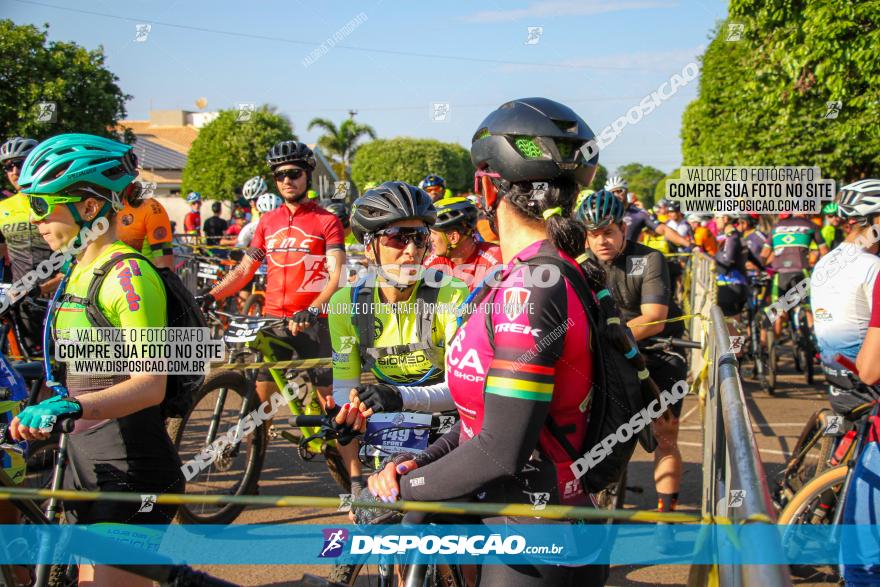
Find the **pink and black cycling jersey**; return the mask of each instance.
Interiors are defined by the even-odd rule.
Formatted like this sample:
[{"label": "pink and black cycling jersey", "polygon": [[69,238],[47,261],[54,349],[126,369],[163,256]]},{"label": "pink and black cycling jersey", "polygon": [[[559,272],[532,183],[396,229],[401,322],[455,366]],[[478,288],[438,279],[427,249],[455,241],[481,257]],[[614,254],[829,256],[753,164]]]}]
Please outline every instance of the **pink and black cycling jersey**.
[{"label": "pink and black cycling jersey", "polygon": [[548,427],[549,417],[571,446],[581,448],[585,439],[589,391],[592,385],[592,356],[588,347],[590,332],[585,308],[568,281],[561,276],[552,283],[544,283],[524,261],[537,256],[561,257],[577,267],[577,263],[560,252],[546,239],[524,249],[509,263],[497,285],[475,308],[446,351],[446,379],[461,419],[452,431],[432,445],[419,461],[423,465],[404,477],[400,490],[403,498],[432,501],[459,498],[489,500],[502,499],[512,503],[535,503],[534,495],[547,494],[548,502],[575,505],[588,503],[589,497],[570,469],[572,459]]}]

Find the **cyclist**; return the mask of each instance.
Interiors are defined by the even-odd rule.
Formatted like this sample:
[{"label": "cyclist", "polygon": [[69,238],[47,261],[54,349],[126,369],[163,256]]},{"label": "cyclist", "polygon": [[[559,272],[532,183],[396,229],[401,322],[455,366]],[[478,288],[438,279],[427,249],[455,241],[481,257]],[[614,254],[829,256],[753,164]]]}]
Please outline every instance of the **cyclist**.
[{"label": "cyclist", "polygon": [[[644,245],[626,238],[625,212],[621,201],[606,190],[601,190],[587,198],[577,212],[587,227],[588,255],[598,261],[607,273],[607,285],[636,340],[641,341],[653,336],[680,336],[683,332],[682,321],[663,323],[669,318],[681,317],[682,313],[674,301],[667,265],[662,254]],[[678,401],[670,407],[674,418],[655,420],[654,433],[658,443],[654,456],[654,475],[659,512],[674,511],[677,505],[682,469],[682,459],[677,442],[680,414],[684,401]],[[643,350],[650,375],[660,389],[671,389],[676,382],[686,379],[687,373],[686,360],[675,352]]]},{"label": "cyclist", "polygon": [[747,264],[748,269],[757,270],[764,270],[761,253],[767,241],[767,235],[758,228],[759,214],[750,213],[739,216],[737,223],[737,227],[742,236],[742,240],[748,249],[749,253],[749,258]]},{"label": "cyclist", "polygon": [[[365,254],[378,275],[376,286],[361,283],[341,289],[331,298],[330,329],[333,348],[333,387],[335,404],[343,405],[359,396],[368,404],[387,412],[397,412],[404,408],[427,412],[456,409],[446,393],[444,400],[432,403],[429,397],[415,397],[407,388],[413,385],[432,385],[444,382],[444,353],[457,329],[456,311],[468,294],[467,286],[455,278],[441,285],[443,276],[421,267],[429,245],[429,227],[435,222],[436,212],[429,195],[423,190],[402,182],[386,182],[367,192],[355,201],[351,220],[353,233],[365,247]],[[358,457],[359,443],[354,442],[339,448],[353,480],[352,494],[357,496],[362,487],[361,468]],[[359,387],[361,374],[370,371],[381,384]],[[379,310],[379,304],[393,304],[395,309],[389,312]],[[353,302],[357,304],[357,315],[351,310]],[[405,273],[416,273],[418,277],[408,277]],[[374,331],[364,333],[363,326]],[[425,305],[420,310],[417,301]]]},{"label": "cyclist", "polygon": [[717,301],[725,316],[735,316],[741,312],[748,298],[748,285],[746,264],[750,256],[749,250],[744,243],[741,234],[735,225],[739,217],[731,214],[716,215],[716,225],[719,230],[719,248],[715,256],[717,275]]},{"label": "cyclist", "polygon": [[[11,272],[8,281],[19,281],[27,274],[33,271],[51,256],[52,250],[40,234],[36,226],[30,223],[30,210],[27,197],[21,193],[18,182],[24,160],[38,142],[28,138],[15,137],[0,145],[0,160],[3,164],[9,181],[18,193],[0,201],[0,255],[9,259]],[[42,345],[40,326],[43,322],[44,312],[35,306],[27,305],[20,305],[15,310],[24,344],[29,351],[38,351]],[[55,274],[46,279],[39,279],[33,293],[35,297],[48,297],[54,292],[61,280],[61,274]]]},{"label": "cyclist", "polygon": [[878,307],[877,300],[880,269],[880,206],[880,180],[866,179],[844,186],[838,196],[839,211],[851,224],[851,231],[840,245],[817,262],[812,274],[810,295],[815,322],[815,331],[823,368],[830,385],[830,402],[836,413],[845,414],[864,402],[876,399],[860,392],[850,381],[843,368],[833,360],[838,353],[855,360],[862,380],[870,384],[880,379],[880,362],[877,354],[869,355],[869,351],[877,349],[877,333],[875,315]]},{"label": "cyclist", "polygon": [[676,245],[684,247],[689,247],[691,243],[687,238],[681,236],[676,232],[662,224],[647,211],[635,205],[629,197],[628,182],[620,176],[612,176],[607,181],[604,189],[614,194],[626,206],[625,210],[624,221],[626,225],[626,238],[637,242],[643,229],[647,227]]},{"label": "cyclist", "polygon": [[173,268],[174,262],[170,221],[167,212],[162,204],[154,198],[132,200],[124,199],[124,207],[117,215],[117,237],[134,249],[140,252],[156,266],[161,267]]},{"label": "cyclist", "polygon": [[[777,272],[773,277],[770,302],[774,303],[790,289],[809,276],[809,247],[811,242],[816,244],[820,258],[828,253],[828,248],[822,239],[819,229],[803,214],[781,214],[766,243],[762,252],[764,264]],[[778,340],[782,329],[782,315],[773,324],[774,332]],[[807,307],[805,312],[809,329],[813,329],[813,316]],[[809,306],[809,296],[805,296],[801,303]]]},{"label": "cyclist", "polygon": [[252,220],[242,228],[235,243],[236,247],[244,248],[250,246],[254,235],[258,226],[260,215],[270,212],[283,205],[283,200],[275,194],[267,192],[256,198],[255,209],[257,213],[256,218]]},{"label": "cyclist", "polygon": [[[112,216],[123,208],[123,197],[135,202],[138,196],[136,159],[131,147],[106,138],[82,134],[62,134],[42,142],[26,160],[20,180],[23,192],[29,195],[33,221],[55,252],[71,242],[86,247],[67,265],[64,287],[47,320],[56,343],[71,329],[92,327],[86,313],[86,304],[93,303],[116,328],[163,328],[167,325],[165,285],[151,263],[131,258],[111,268],[95,300],[85,300],[94,270],[118,254],[136,252],[118,239]],[[141,494],[179,493],[185,489],[180,459],[166,432],[159,404],[165,396],[166,375],[158,373],[101,375],[69,372],[53,397],[23,410],[9,427],[13,438],[32,440],[48,438],[56,420],[75,419],[75,429],[69,436],[67,465],[64,476],[64,489],[80,491],[117,491]],[[69,523],[171,524],[177,507],[157,504],[150,510],[143,509],[139,503],[64,501],[64,511]],[[79,563],[79,582],[100,585],[152,585],[150,581],[113,568]],[[90,229],[101,216],[110,220],[107,231],[88,243],[81,242],[83,229]]]},{"label": "cyclist", "polygon": [[699,248],[707,254],[714,257],[717,252],[717,241],[713,233],[707,228],[705,219],[697,214],[691,214],[686,218],[692,229],[694,234],[693,240],[695,247]]},{"label": "cyclist", "polygon": [[[534,491],[549,494],[549,503],[583,505],[591,501],[570,469],[571,458],[564,448],[564,442],[582,446],[587,422],[579,407],[588,395],[592,380],[592,357],[586,344],[590,333],[584,306],[565,277],[546,287],[536,287],[523,277],[531,257],[550,255],[572,264],[584,248],[583,226],[569,217],[580,185],[588,185],[598,160],[585,161],[580,148],[594,135],[584,121],[567,106],[542,98],[526,98],[504,104],[481,123],[471,148],[482,206],[500,236],[502,254],[507,265],[495,286],[482,289],[483,301],[457,333],[446,354],[448,384],[461,418],[452,430],[418,456],[402,455],[369,480],[370,491],[387,501],[397,499],[435,501],[458,499],[512,503],[531,503]],[[483,566],[480,580],[491,585],[577,585],[604,581],[608,567],[576,567],[504,564]],[[484,523],[548,523],[534,518],[508,518],[496,515],[481,518]],[[560,324],[571,325],[552,341],[542,333],[560,332]]]},{"label": "cyclist", "polygon": [[224,233],[224,235],[219,242],[223,246],[234,246],[237,244],[238,238],[244,227],[247,222],[247,217],[244,211],[240,209],[234,209],[232,213],[232,220]]},{"label": "cyclist", "polygon": [[220,202],[213,202],[211,208],[212,212],[212,216],[205,220],[203,226],[203,230],[206,237],[206,244],[215,246],[220,244],[220,240],[229,226],[229,222],[221,217],[222,205]]},{"label": "cyclist", "polygon": [[845,240],[846,234],[841,227],[842,220],[838,212],[838,205],[835,201],[823,206],[822,213],[825,219],[825,224],[821,230],[821,234],[829,250],[836,248],[839,244]]},{"label": "cyclist", "polygon": [[185,234],[196,237],[200,235],[201,219],[200,212],[202,200],[201,194],[197,192],[190,192],[185,199],[191,210],[184,216],[184,230]]},{"label": "cyclist", "polygon": [[449,273],[462,280],[472,290],[479,285],[487,274],[501,265],[501,251],[497,245],[483,242],[479,243],[474,239],[478,211],[475,205],[464,197],[442,199],[435,201],[437,212],[437,220],[431,229],[432,252],[423,260],[426,267],[433,267]]},{"label": "cyclist", "polygon": [[446,190],[446,182],[444,178],[438,175],[433,174],[429,174],[420,182],[419,187],[428,193],[435,202],[440,199],[444,198]]},{"label": "cyclist", "polygon": [[[284,205],[262,215],[249,248],[241,263],[201,301],[208,306],[213,301],[221,301],[243,289],[252,279],[264,259],[267,263],[266,291],[273,294],[266,297],[265,315],[290,319],[287,333],[281,335],[295,349],[299,359],[331,357],[331,349],[327,315],[323,308],[340,285],[340,273],[345,263],[342,225],[337,218],[306,197],[316,165],[314,153],[304,143],[288,140],[277,143],[268,151],[267,160]],[[261,401],[267,401],[277,389],[268,369],[260,369],[256,386]],[[330,369],[321,368],[310,371],[322,399],[331,393],[332,373]],[[291,359],[289,351],[279,347],[276,352],[276,360]]]}]

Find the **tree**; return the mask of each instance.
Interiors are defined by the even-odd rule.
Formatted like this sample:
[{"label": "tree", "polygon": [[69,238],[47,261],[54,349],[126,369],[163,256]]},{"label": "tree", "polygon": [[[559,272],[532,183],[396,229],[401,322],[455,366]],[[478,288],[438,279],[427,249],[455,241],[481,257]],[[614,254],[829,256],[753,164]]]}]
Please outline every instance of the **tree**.
[{"label": "tree", "polygon": [[598,191],[603,189],[608,177],[608,172],[606,168],[599,163],[595,175],[590,185],[590,189],[594,191]]},{"label": "tree", "polygon": [[654,192],[654,203],[666,197],[666,184],[667,180],[680,178],[680,169],[676,168],[657,183]]},{"label": "tree", "polygon": [[352,177],[356,184],[361,186],[369,182],[381,182],[393,180],[404,181],[416,185],[429,173],[437,174],[445,178],[449,189],[459,193],[472,190],[474,168],[471,162],[469,152],[458,144],[446,143],[431,139],[396,138],[388,140],[381,139],[370,142],[361,147],[352,165]]},{"label": "tree", "polygon": [[[684,165],[819,165],[824,177],[852,180],[880,173],[880,24],[876,2],[842,2],[835,0],[730,0],[730,22],[720,25],[703,58],[699,98],[688,106],[683,117],[682,132]],[[740,41],[728,42],[728,23],[744,23],[744,36]],[[840,101],[840,109],[828,105]]]},{"label": "tree", "polygon": [[[118,121],[126,117],[125,101],[131,98],[117,86],[118,78],[106,68],[103,47],[90,51],[71,42],[48,42],[48,24],[41,30],[31,25],[19,26],[8,20],[0,20],[0,52],[3,64],[0,68],[0,137],[23,136],[39,139],[66,132],[88,133],[119,138],[113,133]],[[51,107],[40,107],[40,103],[55,103],[53,121],[39,121],[41,113],[46,118],[53,114]],[[130,130],[124,138],[129,142],[134,138]]]},{"label": "tree", "polygon": [[191,147],[182,179],[182,192],[197,191],[213,199],[234,199],[234,192],[248,179],[256,175],[264,175],[267,171],[265,155],[274,143],[284,140],[298,140],[287,117],[275,113],[274,108],[264,105],[252,113],[248,121],[236,121],[240,116],[240,110],[222,110],[218,117],[203,127]]},{"label": "tree", "polygon": [[341,172],[340,177],[344,180],[348,178],[349,166],[356,150],[358,141],[366,135],[375,140],[376,134],[373,128],[369,125],[357,123],[351,118],[345,120],[337,127],[330,119],[316,118],[309,123],[308,130],[318,127],[324,130],[325,134],[318,139],[318,144],[323,152],[341,163]]},{"label": "tree", "polygon": [[635,193],[646,208],[652,207],[654,203],[654,199],[655,189],[658,183],[665,177],[665,173],[656,168],[636,163],[630,163],[617,169],[616,174],[621,176],[626,179],[629,185],[629,191]]}]

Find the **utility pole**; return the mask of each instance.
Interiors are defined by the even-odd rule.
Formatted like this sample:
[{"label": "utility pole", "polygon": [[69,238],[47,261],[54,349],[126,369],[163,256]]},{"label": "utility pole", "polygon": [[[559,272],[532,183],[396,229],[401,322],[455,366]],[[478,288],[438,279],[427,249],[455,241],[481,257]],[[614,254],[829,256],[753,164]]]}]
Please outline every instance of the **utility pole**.
[{"label": "utility pole", "polygon": [[350,118],[351,119],[352,119],[353,121],[354,117],[359,113],[355,110],[352,109],[348,111]]}]

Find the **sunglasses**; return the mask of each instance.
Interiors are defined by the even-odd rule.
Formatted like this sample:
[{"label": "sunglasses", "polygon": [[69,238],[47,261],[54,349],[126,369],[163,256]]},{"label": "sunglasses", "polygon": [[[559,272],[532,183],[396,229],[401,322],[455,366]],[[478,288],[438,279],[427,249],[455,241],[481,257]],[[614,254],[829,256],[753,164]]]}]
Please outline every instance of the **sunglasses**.
[{"label": "sunglasses", "polygon": [[7,173],[17,169],[21,170],[23,166],[23,161],[19,160],[20,161],[12,161],[4,164],[4,169]]},{"label": "sunglasses", "polygon": [[51,195],[29,195],[29,200],[32,219],[38,220],[42,220],[49,216],[54,210],[56,205],[79,202],[84,198],[77,196]]},{"label": "sunglasses", "polygon": [[502,179],[499,173],[483,171],[478,169],[475,173],[474,178],[474,193],[478,195],[480,199],[480,206],[484,211],[488,212],[493,210],[497,204],[498,191],[492,179]]},{"label": "sunglasses", "polygon": [[273,176],[276,182],[281,182],[286,178],[290,178],[293,182],[297,180],[304,175],[305,171],[298,168],[283,170],[274,172]]},{"label": "sunglasses", "polygon": [[390,227],[377,232],[376,234],[381,237],[381,244],[400,250],[405,249],[411,241],[416,248],[422,249],[428,247],[430,231],[428,228],[412,228]]}]

